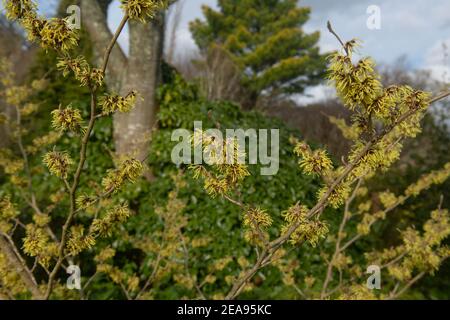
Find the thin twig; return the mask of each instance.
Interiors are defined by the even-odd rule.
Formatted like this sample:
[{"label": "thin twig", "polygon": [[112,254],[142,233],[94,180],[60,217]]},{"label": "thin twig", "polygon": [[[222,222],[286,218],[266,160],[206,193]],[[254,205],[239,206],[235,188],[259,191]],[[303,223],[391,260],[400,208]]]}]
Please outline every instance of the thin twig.
[{"label": "thin twig", "polygon": [[334,35],[340,43],[348,57],[349,53],[348,49],[345,44],[341,39],[337,33],[333,29],[330,21],[327,21],[327,27],[330,33]]},{"label": "thin twig", "polygon": [[392,300],[396,299],[406,292],[411,286],[425,276],[426,272],[421,272],[408,282],[401,290],[396,293],[392,294],[391,295],[388,299],[388,300]]},{"label": "thin twig", "polygon": [[341,242],[343,239],[343,234],[345,227],[350,215],[350,206],[355,198],[358,191],[362,183],[362,178],[360,178],[351,195],[346,201],[345,206],[343,217],[340,226],[339,226],[337,238],[335,246],[335,250],[331,259],[328,264],[327,271],[321,294],[321,299],[324,299],[327,291],[328,285],[332,278],[333,273],[333,269],[335,261],[341,253],[342,251],[340,247]]},{"label": "thin twig", "polygon": [[[76,204],[76,193],[79,185],[82,172],[86,161],[87,147],[91,133],[92,133],[96,120],[97,95],[98,85],[90,86],[91,94],[91,101],[90,105],[91,107],[89,124],[82,139],[80,153],[80,157],[76,171],[74,175],[73,182],[69,190],[70,204],[70,212],[62,229],[62,233],[58,251],[58,259],[49,277],[46,292],[44,296],[46,300],[48,299],[52,291],[55,278],[59,270],[64,259],[64,251],[70,226],[77,211]],[[128,14],[125,14],[119,26],[105,52],[103,64],[101,70],[105,74],[111,53],[123,29],[129,18]]]}]

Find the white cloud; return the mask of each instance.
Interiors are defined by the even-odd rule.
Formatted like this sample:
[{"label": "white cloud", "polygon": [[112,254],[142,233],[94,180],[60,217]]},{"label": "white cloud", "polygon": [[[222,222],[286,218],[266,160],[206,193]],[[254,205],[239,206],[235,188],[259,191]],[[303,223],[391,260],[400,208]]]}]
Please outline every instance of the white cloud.
[{"label": "white cloud", "polygon": [[[322,35],[320,45],[328,48],[332,46],[339,48],[336,40],[326,29],[326,20],[331,20],[336,30],[345,40],[356,37],[362,40],[364,45],[362,52],[375,58],[378,62],[393,63],[400,56],[406,54],[414,68],[421,68],[425,66],[426,50],[437,42],[447,38],[450,31],[450,0],[411,0],[407,1],[399,0],[382,0],[334,1],[332,6],[328,0],[302,0],[299,5],[307,5],[312,7],[311,20],[306,23],[307,31],[320,30]],[[373,4],[381,6],[381,30],[369,30],[366,26],[367,15],[366,10],[368,6]]]},{"label": "white cloud", "polygon": [[177,52],[196,51],[197,47],[191,33],[189,29],[184,28],[177,30]]},{"label": "white cloud", "polygon": [[449,62],[450,46],[450,38],[441,41],[437,41],[432,47],[428,49],[426,53],[426,57],[425,61],[427,65],[446,64]]},{"label": "white cloud", "polygon": [[436,42],[432,47],[427,50],[424,69],[431,70],[431,75],[434,80],[450,83],[450,38],[442,41]]},{"label": "white cloud", "polygon": [[315,103],[323,102],[336,96],[334,88],[330,86],[324,84],[319,86],[310,87],[306,89],[304,95],[297,95],[292,99],[301,106],[303,105],[307,105]]}]

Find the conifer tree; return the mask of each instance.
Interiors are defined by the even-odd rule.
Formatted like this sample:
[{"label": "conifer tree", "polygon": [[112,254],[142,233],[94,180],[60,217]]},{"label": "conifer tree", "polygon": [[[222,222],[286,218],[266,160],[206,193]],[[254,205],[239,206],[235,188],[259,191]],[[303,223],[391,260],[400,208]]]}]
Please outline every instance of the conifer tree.
[{"label": "conifer tree", "polygon": [[320,36],[319,31],[307,35],[302,28],[309,18],[310,8],[297,6],[297,0],[218,0],[219,11],[216,11],[204,5],[203,10],[206,21],[196,19],[190,26],[194,39],[204,55],[211,47],[218,45],[226,50],[242,72],[242,85],[249,91],[250,97],[249,103],[255,103],[261,94],[276,96],[298,93],[302,93],[306,86],[316,84],[323,75],[326,66],[325,57],[320,54],[317,44]]}]

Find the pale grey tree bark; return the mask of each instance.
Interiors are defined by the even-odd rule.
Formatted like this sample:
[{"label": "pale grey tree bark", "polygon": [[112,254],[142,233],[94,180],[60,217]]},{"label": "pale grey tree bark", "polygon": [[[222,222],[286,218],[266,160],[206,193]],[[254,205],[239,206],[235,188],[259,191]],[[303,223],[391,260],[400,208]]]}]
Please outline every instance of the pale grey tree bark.
[{"label": "pale grey tree bark", "polygon": [[[106,76],[107,84],[109,89],[123,95],[127,94],[132,90],[137,90],[142,98],[138,100],[135,108],[129,114],[118,114],[114,116],[114,140],[117,154],[133,154],[141,159],[145,158],[149,151],[149,144],[151,133],[156,125],[156,116],[158,109],[156,98],[156,89],[159,84],[161,74],[160,69],[163,51],[164,31],[164,13],[161,13],[155,20],[144,24],[132,21],[129,22],[129,53],[127,57],[119,46],[115,47],[112,53]],[[112,0],[81,0],[82,25],[88,32],[92,41],[95,52],[100,53],[105,49],[112,36],[107,24],[107,8]]]}]

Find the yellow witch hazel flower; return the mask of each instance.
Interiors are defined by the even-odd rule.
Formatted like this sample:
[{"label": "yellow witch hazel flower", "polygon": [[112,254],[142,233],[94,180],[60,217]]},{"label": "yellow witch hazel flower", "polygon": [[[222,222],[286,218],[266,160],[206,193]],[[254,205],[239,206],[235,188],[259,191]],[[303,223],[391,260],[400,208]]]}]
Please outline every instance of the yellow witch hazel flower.
[{"label": "yellow witch hazel flower", "polygon": [[101,69],[93,68],[92,71],[89,64],[83,56],[78,57],[73,59],[68,58],[64,58],[60,59],[57,65],[58,69],[63,72],[64,77],[68,76],[71,71],[73,72],[76,79],[80,82],[81,86],[95,85],[102,86],[104,78],[104,74]]},{"label": "yellow witch hazel flower", "polygon": [[48,81],[45,79],[36,79],[38,80],[33,80],[31,84],[31,88],[36,91],[42,91],[47,88],[48,84]]},{"label": "yellow witch hazel flower", "polygon": [[219,195],[223,195],[227,193],[230,189],[230,186],[226,179],[219,179],[212,177],[206,177],[204,183],[204,187],[208,194],[213,198],[214,198]]},{"label": "yellow witch hazel flower", "polygon": [[412,92],[406,97],[405,102],[406,106],[407,106],[411,109],[418,109],[423,110],[428,108],[431,95],[429,92],[424,92],[419,90],[415,90]]},{"label": "yellow witch hazel flower", "polygon": [[67,243],[66,248],[69,254],[73,256],[77,255],[84,250],[92,248],[95,244],[95,238],[89,234],[85,235],[85,230],[83,226],[72,226],[70,231],[70,235]]},{"label": "yellow witch hazel flower", "polygon": [[294,152],[297,156],[301,157],[305,157],[307,154],[311,153],[311,149],[309,145],[305,142],[301,141],[297,141],[296,139],[292,137],[291,139],[294,144],[295,142]]},{"label": "yellow witch hazel flower", "polygon": [[127,159],[122,162],[122,163],[120,167],[120,171],[121,171],[124,178],[131,182],[135,182],[142,175],[144,168],[143,163],[135,159]]},{"label": "yellow witch hazel flower", "polygon": [[86,85],[90,82],[95,84],[99,86],[103,85],[104,75],[103,71],[97,68],[93,68],[88,78],[86,76],[81,79],[81,84],[85,86]]},{"label": "yellow witch hazel flower", "polygon": [[368,213],[366,213],[363,217],[359,224],[357,226],[357,233],[360,235],[367,235],[370,233],[370,229],[374,222],[375,223],[377,221],[377,217],[375,215]]},{"label": "yellow witch hazel flower", "polygon": [[435,210],[431,214],[431,218],[424,224],[423,229],[425,231],[424,235],[424,239],[426,240],[429,245],[437,245],[447,237],[450,233],[450,216],[448,210],[439,209]]},{"label": "yellow witch hazel flower", "polygon": [[202,130],[196,129],[190,138],[193,147],[197,147],[201,145],[205,154],[205,159],[208,158],[209,167],[202,165],[190,165],[188,169],[192,170],[194,179],[204,178],[204,188],[210,196],[214,198],[220,195],[225,195],[231,191],[250,174],[247,165],[240,163],[239,159],[245,159],[246,155],[244,151],[240,150],[238,142],[236,138],[217,139],[213,136],[209,135]]},{"label": "yellow witch hazel flower", "polygon": [[19,20],[24,28],[27,32],[29,41],[35,41],[39,40],[41,45],[45,49],[54,49],[63,53],[67,53],[71,49],[77,45],[79,40],[76,31],[72,29],[66,19],[54,18],[46,20],[38,17],[36,12],[37,6],[32,0],[7,0],[4,1],[7,14],[7,17],[14,20]]},{"label": "yellow witch hazel flower", "polygon": [[[374,173],[377,169],[386,170],[397,160],[399,159],[402,146],[402,144],[398,142],[392,142],[388,139],[384,139],[371,148],[362,158],[358,160],[356,168],[353,171],[351,175],[356,178]],[[359,155],[365,147],[364,143],[358,140],[354,145],[352,150],[348,158],[351,162],[355,162]]]},{"label": "yellow witch hazel flower", "polygon": [[327,154],[326,150],[316,150],[311,153],[307,154],[300,162],[300,166],[305,173],[312,174],[320,174],[327,171],[331,170],[333,167],[332,163]]},{"label": "yellow witch hazel flower", "polygon": [[310,147],[304,142],[298,142],[293,150],[295,154],[302,158],[299,163],[301,169],[307,174],[316,175],[320,175],[325,173],[328,171],[333,169],[333,165],[331,160],[329,158],[326,151],[319,149],[312,151]]},{"label": "yellow witch hazel flower", "polygon": [[36,9],[36,4],[31,0],[6,0],[2,2],[4,2],[4,6],[7,14],[6,15],[8,19],[13,20],[21,19],[27,14],[28,14]]},{"label": "yellow witch hazel flower", "polygon": [[354,284],[356,285],[352,285],[341,294],[338,298],[340,300],[377,300],[378,298],[373,291],[375,291],[369,289],[365,286],[358,284]]},{"label": "yellow witch hazel flower", "polygon": [[299,204],[301,203],[297,203],[282,214],[286,222],[291,223],[295,223],[300,221],[304,221],[307,217],[307,214],[309,210],[308,207],[304,206]]},{"label": "yellow witch hazel flower", "polygon": [[388,120],[395,117],[396,113],[395,106],[402,100],[404,95],[410,88],[406,86],[401,87],[397,86],[391,86],[383,90],[382,94],[373,101],[372,104],[368,105],[367,110],[370,113],[374,113],[378,118]]},{"label": "yellow witch hazel flower", "polygon": [[[289,242],[294,245],[296,244],[300,244],[304,241],[308,241],[312,247],[316,247],[319,241],[324,238],[329,231],[328,226],[324,222],[317,220],[305,220],[305,222],[303,223],[291,234]],[[282,226],[281,231],[282,234],[285,234],[290,227],[288,224]]]},{"label": "yellow witch hazel flower", "polygon": [[39,227],[43,227],[47,226],[50,222],[51,221],[51,217],[46,214],[36,214],[34,215],[33,216],[33,220],[35,224]]},{"label": "yellow witch hazel flower", "polygon": [[148,18],[153,18],[158,11],[167,7],[170,1],[168,0],[121,0],[121,8],[128,14],[131,19],[135,19],[139,20],[143,22]]},{"label": "yellow witch hazel flower", "polygon": [[268,241],[269,237],[268,233],[264,230],[272,225],[273,220],[269,214],[264,210],[258,207],[253,208],[249,208],[245,213],[243,219],[243,225],[246,229],[244,233],[244,238],[247,242],[252,243],[259,246],[264,246],[267,241]]},{"label": "yellow witch hazel flower", "polygon": [[42,228],[38,228],[34,225],[30,224],[26,226],[26,235],[23,241],[23,248],[25,253],[33,257],[40,255],[44,250],[47,244],[49,237]]},{"label": "yellow witch hazel flower", "polygon": [[77,133],[81,133],[83,130],[82,124],[83,120],[80,112],[78,109],[74,109],[70,106],[64,108],[60,108],[51,112],[52,118],[52,124],[53,128],[57,130],[62,132],[67,131],[71,131]]},{"label": "yellow witch hazel flower", "polygon": [[95,219],[92,224],[90,229],[90,233],[97,236],[104,237],[108,237],[112,235],[114,227],[117,224],[123,223],[131,216],[131,212],[127,204],[122,204],[114,207],[106,212],[105,216],[102,218]]},{"label": "yellow witch hazel flower", "polygon": [[60,58],[57,64],[57,68],[62,72],[64,77],[66,77],[70,74],[71,70],[75,75],[77,78],[87,71],[85,70],[89,69],[89,65],[85,58],[82,56],[78,56],[77,58],[71,59],[67,57],[63,58]]},{"label": "yellow witch hazel flower", "polygon": [[393,206],[397,203],[398,199],[395,195],[391,192],[386,191],[379,194],[379,198],[384,207],[385,208],[389,208]]},{"label": "yellow witch hazel flower", "polygon": [[77,46],[78,42],[78,36],[74,29],[71,28],[66,20],[58,18],[54,18],[45,22],[43,27],[40,33],[41,37],[41,45],[44,49],[48,49],[52,48],[65,53]]},{"label": "yellow witch hazel flower", "polygon": [[127,96],[123,97],[116,94],[106,95],[100,98],[99,104],[102,110],[102,115],[108,115],[113,113],[118,110],[123,113],[130,112],[135,106],[138,95],[137,91],[132,90]]},{"label": "yellow witch hazel flower", "polygon": [[379,80],[379,77],[374,70],[375,63],[369,58],[362,58],[355,66],[351,58],[353,51],[357,44],[357,40],[352,40],[346,44],[348,55],[337,52],[330,57],[330,69],[329,77],[330,81],[334,82],[338,95],[350,110],[354,110],[358,107],[363,107],[367,108],[382,92],[382,86]]},{"label": "yellow witch hazel flower", "polygon": [[[331,64],[329,78],[334,84],[337,90],[338,95],[349,109],[363,111],[358,116],[356,122],[364,127],[370,123],[373,116],[377,119],[390,124],[394,123],[398,118],[402,114],[409,110],[414,110],[423,111],[428,107],[430,95],[426,92],[414,90],[407,86],[391,86],[384,89],[379,80],[380,77],[374,69],[375,63],[369,58],[364,58],[354,65],[352,61],[352,56],[354,45],[346,45],[346,55],[339,52],[333,54],[330,58]],[[420,111],[400,123],[399,128],[395,130],[401,132],[404,136],[414,137],[420,130],[419,122],[423,116]]]},{"label": "yellow witch hazel flower", "polygon": [[24,161],[20,159],[16,159],[8,161],[5,163],[3,163],[3,159],[0,159],[0,166],[2,166],[3,167],[6,174],[11,175],[17,174],[20,171],[24,168]]},{"label": "yellow witch hazel flower", "polygon": [[24,86],[14,86],[7,88],[5,91],[5,99],[7,103],[14,106],[18,106],[24,103],[29,97],[31,93],[31,91],[28,87]]},{"label": "yellow witch hazel flower", "polygon": [[95,203],[96,199],[95,197],[86,195],[87,194],[84,194],[77,197],[76,202],[77,208],[83,209],[87,209],[89,207],[94,203]]},{"label": "yellow witch hazel flower", "polygon": [[102,181],[102,185],[106,191],[116,191],[127,181],[134,183],[138,178],[142,176],[145,168],[143,164],[138,160],[131,158],[125,160],[121,162],[117,169],[109,170],[106,176]]},{"label": "yellow witch hazel flower", "polygon": [[234,163],[236,164],[232,164],[218,165],[217,167],[219,172],[224,175],[227,179],[229,181],[233,184],[234,184],[243,180],[248,176],[250,176],[250,173],[246,165],[240,164]]},{"label": "yellow witch hazel flower", "polygon": [[328,226],[324,223],[316,219],[312,220],[308,219],[307,215],[310,210],[305,206],[298,203],[288,209],[283,215],[286,222],[281,229],[281,233],[284,234],[293,226],[299,224],[299,225],[291,235],[289,242],[294,245],[307,241],[314,247],[315,247],[320,239],[324,238],[328,231]]},{"label": "yellow witch hazel flower", "polygon": [[250,209],[245,213],[243,223],[245,227],[253,228],[258,227],[266,228],[271,226],[273,221],[273,220],[268,213],[264,210],[260,208],[254,208]]},{"label": "yellow witch hazel flower", "polygon": [[27,34],[27,37],[30,42],[36,42],[40,40],[41,38],[41,32],[46,22],[45,20],[37,18],[37,16],[35,12],[31,13],[27,13],[23,19],[22,18],[21,23]]},{"label": "yellow witch hazel flower", "polygon": [[[348,197],[351,191],[351,189],[348,183],[341,183],[332,191],[328,198],[328,200],[331,206],[336,209],[343,205],[345,201]],[[329,188],[330,187],[326,186],[319,190],[318,195],[318,199],[322,199],[329,191]]]},{"label": "yellow witch hazel flower", "polygon": [[67,178],[68,172],[70,167],[73,163],[73,161],[70,157],[67,152],[59,152],[53,151],[45,154],[43,158],[43,162],[48,168],[51,174],[61,178]]}]

